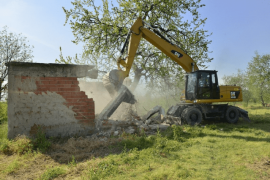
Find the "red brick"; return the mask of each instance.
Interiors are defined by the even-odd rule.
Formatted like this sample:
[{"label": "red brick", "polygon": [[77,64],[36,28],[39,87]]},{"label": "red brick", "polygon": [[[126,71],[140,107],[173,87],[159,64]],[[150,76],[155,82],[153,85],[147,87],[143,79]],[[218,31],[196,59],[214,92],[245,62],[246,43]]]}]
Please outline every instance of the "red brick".
[{"label": "red brick", "polygon": [[68,92],[60,91],[62,92],[58,92],[56,93],[66,97],[67,96],[71,95],[72,93],[73,92]]},{"label": "red brick", "polygon": [[77,87],[79,86],[74,84],[72,85],[70,86],[72,87]]},{"label": "red brick", "polygon": [[72,98],[76,98],[79,99],[79,102],[84,102],[86,101],[81,101],[86,98],[88,97],[85,95],[71,95]]},{"label": "red brick", "polygon": [[50,81],[41,81],[42,84],[50,84]]},{"label": "red brick", "polygon": [[59,91],[79,91],[81,89],[77,88],[59,88]]},{"label": "red brick", "polygon": [[49,81],[54,80],[57,78],[55,77],[40,77],[40,80],[45,80]]},{"label": "red brick", "polygon": [[85,92],[79,91],[75,92],[73,92],[73,95],[85,95]]},{"label": "red brick", "polygon": [[75,106],[81,105],[81,103],[76,102],[74,103],[73,101],[72,105]]},{"label": "red brick", "polygon": [[68,98],[64,98],[69,102],[77,102],[77,99],[71,98],[73,99]]},{"label": "red brick", "polygon": [[70,81],[68,80],[72,81],[76,81],[77,79],[77,77],[56,77],[57,81],[58,80]]},{"label": "red brick", "polygon": [[87,109],[82,109],[81,112],[89,112],[89,110]]},{"label": "red brick", "polygon": [[78,109],[82,110],[86,109],[86,107],[81,105],[78,105],[73,107],[74,111],[75,109],[79,110]]},{"label": "red brick", "polygon": [[[49,81],[49,84],[57,84],[57,81],[55,80],[51,80],[53,81]],[[45,82],[44,80],[43,82]]]},{"label": "red brick", "polygon": [[52,87],[48,89],[51,91],[58,91],[58,88]]},{"label": "red brick", "polygon": [[57,84],[65,84],[65,81],[63,80],[59,81],[58,79]]},{"label": "red brick", "polygon": [[94,109],[89,109],[90,114],[91,113],[94,113],[95,112]]},{"label": "red brick", "polygon": [[92,112],[83,112],[82,115],[87,116],[91,116],[96,115]]},{"label": "red brick", "polygon": [[44,92],[48,90],[47,88],[38,88],[38,90]]},{"label": "red brick", "polygon": [[38,88],[44,88],[57,87],[55,85],[45,84],[43,85],[38,85]]},{"label": "red brick", "polygon": [[57,87],[62,88],[71,88],[71,85],[69,84],[57,84]]},{"label": "red brick", "polygon": [[72,84],[77,84],[78,86],[79,82],[77,81],[72,81]]},{"label": "red brick", "polygon": [[73,81],[67,81],[61,80],[63,81],[58,81],[58,84],[70,84],[71,86],[72,82]]},{"label": "red brick", "polygon": [[78,120],[85,120],[87,118],[81,117],[74,117]]}]

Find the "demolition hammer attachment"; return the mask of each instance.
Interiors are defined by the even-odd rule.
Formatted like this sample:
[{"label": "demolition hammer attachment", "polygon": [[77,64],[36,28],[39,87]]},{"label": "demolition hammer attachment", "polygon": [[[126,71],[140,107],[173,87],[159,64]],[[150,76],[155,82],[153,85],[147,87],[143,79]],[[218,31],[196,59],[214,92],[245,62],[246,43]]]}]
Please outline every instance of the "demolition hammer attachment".
[{"label": "demolition hammer attachment", "polygon": [[122,102],[124,102],[132,104],[136,103],[136,98],[135,100],[134,96],[126,86],[122,84],[125,77],[123,75],[122,71],[118,70],[112,70],[104,76],[102,80],[103,82],[104,87],[107,89],[110,94],[112,98],[111,100],[98,116],[96,119],[96,125],[98,130],[102,125],[102,121],[109,118],[112,115]]},{"label": "demolition hammer attachment", "polygon": [[113,98],[117,96],[123,96],[121,99],[125,102],[127,103],[134,104],[136,101],[133,94],[130,91],[127,87],[123,85],[123,82],[125,78],[123,71],[119,70],[113,70],[103,76],[103,79],[102,79],[104,87],[105,87],[111,96]]}]

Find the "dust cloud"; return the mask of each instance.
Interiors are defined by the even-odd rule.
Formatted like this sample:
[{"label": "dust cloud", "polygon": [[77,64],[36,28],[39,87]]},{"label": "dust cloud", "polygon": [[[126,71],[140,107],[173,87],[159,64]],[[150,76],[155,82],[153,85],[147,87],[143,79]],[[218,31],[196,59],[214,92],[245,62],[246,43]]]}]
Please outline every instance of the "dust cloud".
[{"label": "dust cloud", "polygon": [[79,84],[80,90],[85,92],[88,97],[89,98],[93,98],[95,105],[95,113],[98,114],[102,111],[109,102],[111,99],[110,95],[104,87],[102,82],[89,82],[81,80],[80,79]]},{"label": "dust cloud", "polygon": [[[88,82],[83,80],[79,80],[79,84],[80,90],[85,92],[88,97],[89,98],[93,98],[93,99],[95,103],[95,114],[99,114],[106,106],[110,101],[112,99],[109,93],[104,86],[102,82]],[[138,103],[133,105],[124,102],[120,104],[120,105],[114,113],[110,118],[110,119],[121,120],[127,120],[133,116],[138,116],[137,113],[137,107]],[[132,83],[124,81],[123,84],[127,86],[128,87]]]}]

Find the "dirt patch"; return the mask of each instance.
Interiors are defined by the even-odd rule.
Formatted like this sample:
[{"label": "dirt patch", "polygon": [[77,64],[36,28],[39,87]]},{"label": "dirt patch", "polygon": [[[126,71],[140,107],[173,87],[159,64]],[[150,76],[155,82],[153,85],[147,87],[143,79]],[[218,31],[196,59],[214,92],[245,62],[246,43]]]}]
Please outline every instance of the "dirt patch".
[{"label": "dirt patch", "polygon": [[120,154],[122,150],[122,147],[121,147],[117,144],[123,140],[121,137],[115,138],[99,137],[101,138],[93,137],[80,137],[78,138],[71,138],[66,141],[67,142],[58,143],[54,143],[50,149],[48,153],[48,155],[56,161],[60,163],[67,163],[71,162],[73,158],[74,158],[76,162],[80,162],[91,159],[91,158],[96,157],[102,157],[106,156],[110,154]]},{"label": "dirt patch", "polygon": [[261,161],[257,162],[256,162],[253,164],[251,164],[247,165],[247,167],[253,170],[258,173],[258,174],[261,180],[262,179],[269,180],[270,178],[270,159],[268,158],[263,158]]}]

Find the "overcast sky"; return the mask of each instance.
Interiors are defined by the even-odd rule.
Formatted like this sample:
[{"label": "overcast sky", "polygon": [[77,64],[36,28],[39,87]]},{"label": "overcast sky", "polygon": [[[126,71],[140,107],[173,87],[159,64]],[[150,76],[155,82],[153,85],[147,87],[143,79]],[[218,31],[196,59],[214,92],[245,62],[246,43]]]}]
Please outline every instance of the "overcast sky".
[{"label": "overcast sky", "polygon": [[[249,62],[252,58],[257,50],[259,54],[270,54],[270,0],[201,0],[206,6],[200,9],[201,18],[208,18],[204,28],[213,34],[210,38],[212,42],[209,50],[214,52],[209,55],[215,60],[208,64],[210,70],[218,70],[219,79],[225,75],[230,75],[237,72],[237,69],[245,70]],[[10,32],[20,33],[28,39],[30,45],[34,45],[33,53],[34,57],[34,62],[45,63],[54,63],[56,58],[59,58],[59,48],[61,45],[64,56],[73,56],[77,53],[82,53],[82,44],[75,45],[71,42],[74,38],[69,25],[64,26],[65,16],[62,7],[68,9],[72,8],[71,1],[67,0],[48,0],[44,1],[30,0],[0,0],[0,28],[8,26]]]}]

